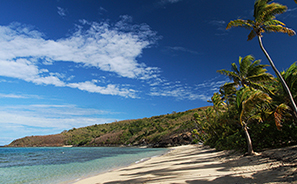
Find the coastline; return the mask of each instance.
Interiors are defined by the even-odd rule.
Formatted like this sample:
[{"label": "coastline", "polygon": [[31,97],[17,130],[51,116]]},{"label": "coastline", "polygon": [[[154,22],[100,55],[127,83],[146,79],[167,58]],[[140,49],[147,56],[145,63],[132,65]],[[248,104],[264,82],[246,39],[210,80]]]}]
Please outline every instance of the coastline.
[{"label": "coastline", "polygon": [[94,176],[76,181],[75,184],[96,184],[135,183],[208,183],[293,183],[297,183],[297,146],[272,150],[268,150],[254,156],[247,156],[229,151],[217,151],[206,146],[196,145],[188,145],[170,148],[170,151],[160,156],[151,158],[131,165],[126,167],[117,169]]}]

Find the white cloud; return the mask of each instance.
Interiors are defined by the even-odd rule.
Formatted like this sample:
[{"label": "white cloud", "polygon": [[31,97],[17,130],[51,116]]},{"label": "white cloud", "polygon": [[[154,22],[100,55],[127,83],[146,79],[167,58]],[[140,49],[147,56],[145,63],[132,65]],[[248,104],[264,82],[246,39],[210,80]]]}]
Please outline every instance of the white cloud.
[{"label": "white cloud", "polygon": [[135,92],[136,92],[135,90],[123,88],[119,88],[118,86],[110,84],[109,84],[105,87],[95,85],[93,80],[92,82],[89,81],[85,81],[87,82],[75,83],[69,83],[68,86],[72,88],[76,88],[81,90],[86,91],[93,93],[108,94],[113,95],[117,95],[121,96],[126,97],[136,98]]},{"label": "white cloud", "polygon": [[187,52],[193,54],[199,54],[199,52],[195,51],[182,47],[174,46],[176,47],[168,47],[166,48],[172,51],[178,51]]},{"label": "white cloud", "polygon": [[180,81],[176,81],[175,83],[163,81],[158,83],[154,83],[151,85],[152,87],[150,92],[149,95],[154,96],[173,97],[179,99],[196,100],[200,100],[205,101],[210,100],[214,92],[218,92],[219,90],[220,89],[218,88],[230,80],[225,77],[223,77],[219,76],[209,80],[202,82],[204,83],[194,85],[194,86],[183,85],[182,86]]},{"label": "white cloud", "polygon": [[58,14],[63,17],[67,16],[66,15],[66,13],[65,9],[61,8],[62,7],[57,7],[58,11]]},{"label": "white cloud", "polygon": [[13,98],[20,99],[35,98],[39,99],[42,98],[36,95],[32,95],[20,94],[6,94],[0,93],[0,98]]},{"label": "white cloud", "polygon": [[230,81],[227,77],[219,76],[217,77],[216,77],[212,79],[202,82],[204,83],[196,84],[195,86],[195,90],[199,90],[203,89],[203,90],[207,88],[208,89],[211,91],[214,91],[218,89],[223,85],[228,82],[230,82]]},{"label": "white cloud", "polygon": [[179,99],[197,100],[201,100],[205,101],[209,100],[211,96],[208,96],[204,94],[196,94],[190,90],[189,90],[184,87],[178,87],[180,88],[166,89],[158,89],[156,88],[152,89],[151,93],[149,94],[152,96],[158,96],[169,97],[173,97]]},{"label": "white cloud", "polygon": [[[63,62],[71,62],[80,64],[85,67],[94,67],[102,71],[115,73],[119,76],[134,79],[140,79],[145,80],[158,77],[159,69],[156,67],[149,67],[142,63],[138,63],[137,58],[141,57],[143,49],[150,47],[151,44],[155,43],[158,38],[148,25],[144,24],[138,25],[131,25],[132,18],[128,16],[122,16],[122,20],[114,24],[90,22],[85,20],[81,20],[82,25],[78,25],[76,31],[68,37],[57,40],[44,39],[43,34],[33,29],[29,26],[22,25],[15,23],[8,26],[0,26],[0,76],[10,77],[20,79],[40,85],[53,85],[61,87],[67,86],[98,93],[117,95],[128,97],[135,97],[135,91],[131,89],[124,89],[117,87],[117,85],[111,84],[106,87],[97,86],[87,81],[78,83],[66,83],[76,76],[72,76],[64,79],[63,74],[55,73],[46,68],[49,65],[54,65],[56,61]],[[59,11],[63,9],[58,7]],[[83,27],[89,27],[85,30]]]},{"label": "white cloud", "polygon": [[214,26],[216,26],[218,31],[222,32],[224,33],[216,34],[217,35],[225,35],[226,33],[226,22],[223,20],[213,20],[208,23]]}]

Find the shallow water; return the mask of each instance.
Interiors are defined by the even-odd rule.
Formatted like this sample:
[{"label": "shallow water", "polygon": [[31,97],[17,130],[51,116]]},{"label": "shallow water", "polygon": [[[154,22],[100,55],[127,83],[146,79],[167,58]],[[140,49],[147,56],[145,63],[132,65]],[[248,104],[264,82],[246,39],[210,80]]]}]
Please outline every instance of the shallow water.
[{"label": "shallow water", "polygon": [[94,147],[86,148],[79,148],[75,147],[71,148],[54,147],[47,147],[45,148],[0,148],[0,184],[39,184],[68,183],[104,172],[109,170],[126,166],[146,158],[163,154],[168,151],[168,149],[140,148]]}]

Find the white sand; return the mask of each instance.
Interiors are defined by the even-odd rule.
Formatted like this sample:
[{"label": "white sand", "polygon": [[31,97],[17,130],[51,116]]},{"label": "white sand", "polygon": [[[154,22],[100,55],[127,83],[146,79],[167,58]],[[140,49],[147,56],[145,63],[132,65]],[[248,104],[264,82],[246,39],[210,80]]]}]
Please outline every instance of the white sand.
[{"label": "white sand", "polygon": [[[288,162],[278,161],[269,157],[275,153],[272,151],[263,153],[256,156],[243,156],[239,154],[231,154],[231,151],[214,151],[216,150],[204,146],[192,145],[174,147],[174,150],[162,156],[153,158],[149,160],[120,169],[105,173],[78,181],[76,184],[99,184],[103,183],[107,184],[130,183],[156,183],[160,184],[171,183],[187,183],[192,184],[197,183],[201,184],[216,183],[289,183],[297,183],[297,167],[294,159]],[[286,150],[282,153],[290,153],[296,156],[296,146],[294,149],[288,151]]]}]

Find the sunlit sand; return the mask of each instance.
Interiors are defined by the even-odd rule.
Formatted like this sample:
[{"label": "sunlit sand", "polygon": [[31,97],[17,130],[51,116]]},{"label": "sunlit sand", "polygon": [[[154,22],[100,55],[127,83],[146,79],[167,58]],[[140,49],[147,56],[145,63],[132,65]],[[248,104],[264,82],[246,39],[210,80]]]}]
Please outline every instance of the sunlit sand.
[{"label": "sunlit sand", "polygon": [[[297,148],[296,146],[282,152],[278,150],[272,151],[267,151],[254,156],[243,156],[242,154],[234,153],[231,151],[219,151],[203,146],[191,145],[176,147],[170,152],[162,156],[153,158],[146,161],[131,165],[128,167],[115,170],[92,177],[77,181],[76,184],[99,184],[104,183],[108,184],[125,183],[200,183],[205,184],[209,183],[293,183],[297,182],[297,177],[296,156]],[[291,156],[290,159],[285,162],[273,157],[277,152]],[[285,155],[277,155],[281,157]]]}]

